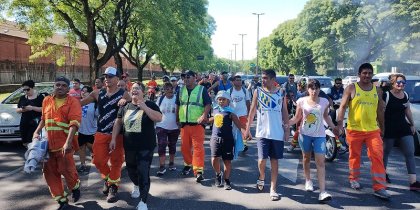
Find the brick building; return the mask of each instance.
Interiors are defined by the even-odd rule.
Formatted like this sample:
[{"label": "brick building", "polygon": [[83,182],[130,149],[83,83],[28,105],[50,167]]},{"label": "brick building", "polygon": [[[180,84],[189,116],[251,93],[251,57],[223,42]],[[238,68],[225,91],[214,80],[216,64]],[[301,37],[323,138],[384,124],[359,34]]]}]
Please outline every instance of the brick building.
[{"label": "brick building", "polygon": [[[62,46],[61,54],[66,57],[64,66],[58,66],[53,58],[49,57],[39,58],[30,63],[29,58],[31,54],[31,47],[26,43],[28,39],[28,34],[23,30],[19,29],[15,23],[7,21],[5,22],[0,22],[0,84],[19,84],[26,80],[31,79],[37,82],[49,81],[53,81],[56,76],[63,75],[71,79],[78,78],[83,81],[89,81],[89,57],[88,48],[86,44],[79,42],[77,46],[79,50],[76,56],[72,55],[68,42],[63,35],[56,34],[47,41],[54,45]],[[123,67],[124,71],[128,71],[132,77],[136,77],[137,73],[136,68],[132,65],[122,56],[123,62]],[[148,64],[144,71],[145,77],[149,77],[151,71],[160,73],[161,69],[159,65]],[[109,66],[116,66],[113,57],[102,68]]]}]

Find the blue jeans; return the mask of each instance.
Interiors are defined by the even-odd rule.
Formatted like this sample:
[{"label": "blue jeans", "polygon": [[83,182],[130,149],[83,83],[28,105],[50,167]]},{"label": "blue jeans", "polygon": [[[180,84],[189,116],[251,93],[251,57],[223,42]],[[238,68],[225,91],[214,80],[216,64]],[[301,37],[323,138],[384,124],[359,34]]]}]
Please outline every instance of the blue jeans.
[{"label": "blue jeans", "polygon": [[299,139],[299,144],[303,152],[308,153],[314,151],[314,153],[319,154],[325,154],[326,152],[326,137],[313,137],[301,134],[300,138]]}]

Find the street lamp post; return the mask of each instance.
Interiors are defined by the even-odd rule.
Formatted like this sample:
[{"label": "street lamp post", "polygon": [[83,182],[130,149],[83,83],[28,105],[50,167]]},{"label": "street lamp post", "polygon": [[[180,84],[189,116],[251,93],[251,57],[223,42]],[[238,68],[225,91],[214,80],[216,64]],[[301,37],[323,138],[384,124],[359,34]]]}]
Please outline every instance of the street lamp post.
[{"label": "street lamp post", "polygon": [[258,54],[259,50],[259,17],[260,15],[264,15],[266,13],[252,13],[253,15],[257,15],[257,51],[256,66],[255,75],[258,75],[258,71],[259,67],[258,59],[259,55],[258,56],[259,52]]},{"label": "street lamp post", "polygon": [[[242,70],[244,67],[244,46],[243,37],[248,34],[238,34],[241,36],[242,40]],[[248,74],[250,73],[248,72],[247,72]]]},{"label": "street lamp post", "polygon": [[[236,54],[237,56],[236,51],[236,46],[239,45],[235,43],[233,44],[234,46],[234,56],[235,62],[233,66],[234,67],[235,67],[237,59]],[[234,69],[235,71],[235,68]]]}]

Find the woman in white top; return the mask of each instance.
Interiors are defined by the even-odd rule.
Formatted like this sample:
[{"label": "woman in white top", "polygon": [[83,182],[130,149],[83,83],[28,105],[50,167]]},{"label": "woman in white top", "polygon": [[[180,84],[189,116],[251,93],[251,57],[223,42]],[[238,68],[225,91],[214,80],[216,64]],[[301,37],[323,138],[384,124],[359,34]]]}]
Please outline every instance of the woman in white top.
[{"label": "woman in white top", "polygon": [[331,128],[335,127],[328,113],[328,109],[329,103],[327,99],[319,97],[320,87],[319,81],[311,78],[308,82],[308,91],[309,96],[301,97],[297,102],[297,106],[296,115],[289,121],[290,125],[296,124],[298,121],[302,120],[300,127],[300,132],[299,144],[302,150],[303,158],[303,165],[306,182],[305,183],[305,191],[314,191],[313,184],[310,177],[310,161],[312,150],[315,154],[315,160],[317,168],[317,174],[320,191],[319,198],[320,203],[330,200],[332,198],[330,194],[325,191],[325,167],[326,139],[325,128],[323,123],[323,119]]},{"label": "woman in white top", "polygon": [[179,127],[176,122],[176,102],[175,104],[176,97],[174,94],[173,85],[170,83],[165,83],[164,87],[163,87],[165,94],[158,99],[157,103],[162,113],[162,121],[156,124],[156,131],[158,142],[158,151],[160,163],[160,167],[157,173],[158,177],[164,175],[166,171],[165,163],[166,155],[166,149],[168,146],[169,152],[169,167],[168,169],[172,171],[176,170],[174,163],[174,159],[176,151],[176,146],[178,138],[180,131]]}]

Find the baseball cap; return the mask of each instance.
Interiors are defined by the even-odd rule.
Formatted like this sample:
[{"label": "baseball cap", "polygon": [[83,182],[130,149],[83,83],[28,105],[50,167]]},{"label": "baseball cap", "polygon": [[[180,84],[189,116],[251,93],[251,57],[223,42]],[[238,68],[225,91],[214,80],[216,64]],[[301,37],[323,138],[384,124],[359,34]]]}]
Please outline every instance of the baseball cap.
[{"label": "baseball cap", "polygon": [[185,73],[186,76],[196,76],[196,73],[195,72],[191,70],[187,70]]},{"label": "baseball cap", "polygon": [[224,71],[220,74],[224,75],[222,74],[228,74],[228,72]]},{"label": "baseball cap", "polygon": [[170,81],[177,81],[177,78],[176,77],[172,77],[171,76]]},{"label": "baseball cap", "polygon": [[229,100],[231,100],[230,94],[227,92],[223,90],[222,90],[218,92],[215,98],[217,101],[218,99],[219,98],[225,98]]},{"label": "baseball cap", "polygon": [[65,82],[69,87],[70,83],[70,80],[67,78],[63,76],[60,76],[56,78],[55,81],[55,82],[59,82],[60,81]]},{"label": "baseball cap", "polygon": [[116,68],[112,67],[107,67],[104,73],[103,74],[103,75],[114,76],[118,76],[118,72]]}]

